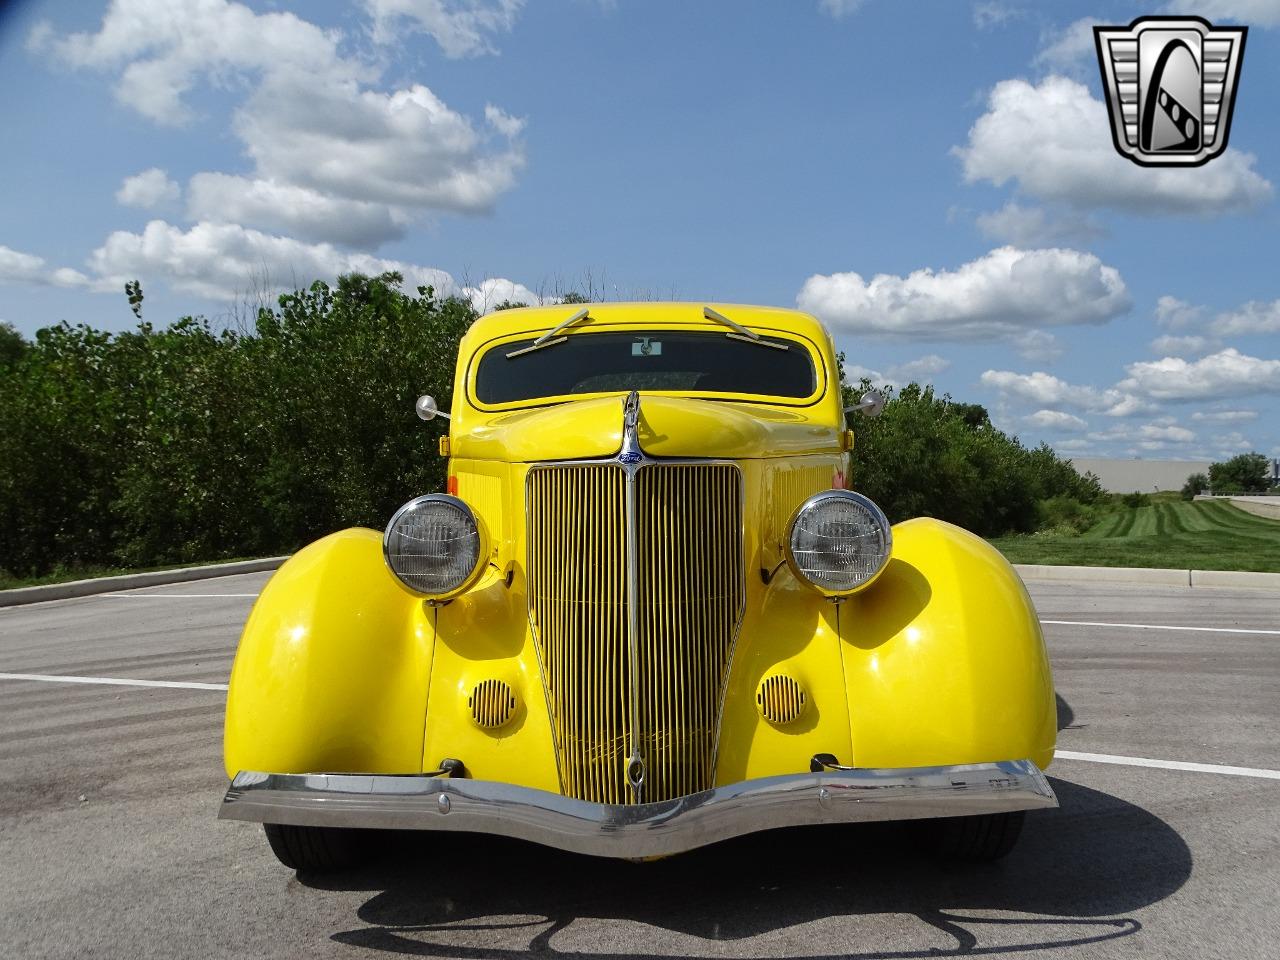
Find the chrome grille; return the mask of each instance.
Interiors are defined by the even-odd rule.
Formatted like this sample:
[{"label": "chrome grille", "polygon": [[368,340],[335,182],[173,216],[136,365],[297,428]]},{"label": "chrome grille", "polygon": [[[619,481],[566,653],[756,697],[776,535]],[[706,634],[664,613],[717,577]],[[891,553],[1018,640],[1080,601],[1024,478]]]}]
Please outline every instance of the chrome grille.
[{"label": "chrome grille", "polygon": [[626,766],[634,743],[643,759],[646,771],[638,799],[649,803],[711,788],[720,700],[744,599],[740,471],[733,465],[713,463],[648,463],[635,471],[637,569],[637,631],[633,664],[627,629],[626,506],[627,470],[619,464],[597,463],[533,467],[528,479],[529,601],[555,733],[564,794],[601,803],[634,803],[638,798],[627,779]]}]

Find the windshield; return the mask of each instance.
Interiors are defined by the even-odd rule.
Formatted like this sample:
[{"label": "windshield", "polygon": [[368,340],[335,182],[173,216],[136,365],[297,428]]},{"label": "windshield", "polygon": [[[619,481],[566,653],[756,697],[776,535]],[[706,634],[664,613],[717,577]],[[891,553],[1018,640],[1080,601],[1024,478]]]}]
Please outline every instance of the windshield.
[{"label": "windshield", "polygon": [[802,399],[810,397],[816,389],[816,373],[810,352],[795,341],[772,338],[761,338],[786,349],[774,349],[723,334],[662,331],[651,333],[578,333],[553,346],[525,353],[517,352],[533,344],[533,339],[505,343],[489,349],[479,361],[476,380],[476,398],[484,404],[499,404],[568,395],[637,390],[646,391],[745,393],[772,397]]}]

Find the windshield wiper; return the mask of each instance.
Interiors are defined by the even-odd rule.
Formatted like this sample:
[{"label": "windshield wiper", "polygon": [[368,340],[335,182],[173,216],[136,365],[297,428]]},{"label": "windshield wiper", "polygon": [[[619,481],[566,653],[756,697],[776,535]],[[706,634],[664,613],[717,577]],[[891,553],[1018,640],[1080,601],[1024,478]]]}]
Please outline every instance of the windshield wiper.
[{"label": "windshield wiper", "polygon": [[725,334],[728,338],[739,340],[761,346],[784,351],[788,350],[789,346],[762,339],[757,333],[748,329],[708,306],[704,306],[704,317],[732,328],[732,332]]},{"label": "windshield wiper", "polygon": [[509,352],[505,355],[508,359],[567,341],[567,336],[562,336],[554,339],[559,332],[587,317],[589,313],[589,308],[584,308],[557,325],[551,330],[534,340],[530,346]]}]

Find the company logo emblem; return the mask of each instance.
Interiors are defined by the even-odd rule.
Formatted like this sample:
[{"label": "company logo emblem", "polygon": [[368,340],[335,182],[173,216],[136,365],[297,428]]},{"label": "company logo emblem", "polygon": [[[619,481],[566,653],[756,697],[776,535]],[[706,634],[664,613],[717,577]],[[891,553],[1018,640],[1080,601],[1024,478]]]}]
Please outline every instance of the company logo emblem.
[{"label": "company logo emblem", "polygon": [[1226,148],[1240,66],[1247,33],[1247,27],[1215,27],[1199,17],[1141,17],[1126,27],[1094,27],[1094,32],[1115,147],[1124,156],[1143,166],[1200,166],[1222,153]]}]

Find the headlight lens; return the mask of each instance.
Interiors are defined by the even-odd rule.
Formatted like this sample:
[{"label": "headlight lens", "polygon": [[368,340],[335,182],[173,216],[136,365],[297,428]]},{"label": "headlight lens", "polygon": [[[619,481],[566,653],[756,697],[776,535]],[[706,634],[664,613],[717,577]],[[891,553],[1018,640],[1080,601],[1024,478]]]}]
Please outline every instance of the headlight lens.
[{"label": "headlight lens", "polygon": [[868,498],[852,491],[835,489],[814,495],[800,507],[792,518],[787,539],[786,560],[798,579],[827,596],[848,595],[870,584],[883,569],[891,553],[892,537],[889,523],[881,510]]},{"label": "headlight lens", "polygon": [[442,599],[455,595],[470,586],[479,572],[485,555],[481,530],[471,509],[457,497],[441,494],[431,494],[413,500],[401,507],[391,519],[384,536],[384,555],[389,568],[411,591],[433,599]]}]

